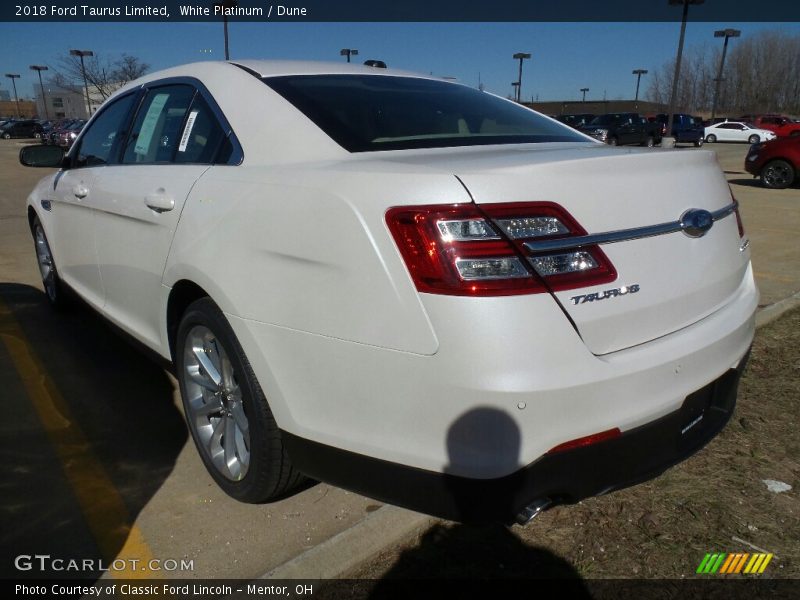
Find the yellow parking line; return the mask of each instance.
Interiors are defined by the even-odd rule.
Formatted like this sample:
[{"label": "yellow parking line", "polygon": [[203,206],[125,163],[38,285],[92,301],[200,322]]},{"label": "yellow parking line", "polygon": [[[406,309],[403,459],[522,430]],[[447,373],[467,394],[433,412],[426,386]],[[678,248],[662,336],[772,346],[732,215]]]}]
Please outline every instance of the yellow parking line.
[{"label": "yellow parking line", "polygon": [[123,579],[158,578],[158,573],[148,568],[153,555],[139,528],[132,521],[122,498],[91,449],[91,444],[70,412],[69,407],[26,340],[23,331],[4,302],[0,298],[0,339],[6,347],[27,394],[35,408],[44,429],[60,460],[65,475],[71,486],[92,534],[103,556],[105,564],[110,565],[116,560],[118,566],[126,565],[124,569],[109,571],[113,577]]}]

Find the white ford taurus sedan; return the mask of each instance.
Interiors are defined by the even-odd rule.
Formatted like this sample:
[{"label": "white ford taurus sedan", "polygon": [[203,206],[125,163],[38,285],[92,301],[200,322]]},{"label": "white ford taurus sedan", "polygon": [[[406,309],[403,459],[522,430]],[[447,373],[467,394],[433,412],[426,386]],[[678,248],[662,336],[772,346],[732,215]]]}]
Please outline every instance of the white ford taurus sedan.
[{"label": "white ford taurus sedan", "polygon": [[126,86],[101,106],[65,158],[54,146],[26,147],[19,157],[28,166],[61,166],[37,185],[28,199],[28,216],[47,297],[58,306],[70,289],[113,323],[174,364],[191,433],[207,470],[229,495],[249,503],[285,495],[306,475],[395,503],[450,518],[525,520],[551,504],[568,503],[654,477],[700,448],[723,428],[734,408],[738,380],[752,342],[757,299],[748,246],[736,204],[713,153],[614,149],[510,101],[456,83],[386,69],[342,64],[247,61],[195,64],[151,74]]}]

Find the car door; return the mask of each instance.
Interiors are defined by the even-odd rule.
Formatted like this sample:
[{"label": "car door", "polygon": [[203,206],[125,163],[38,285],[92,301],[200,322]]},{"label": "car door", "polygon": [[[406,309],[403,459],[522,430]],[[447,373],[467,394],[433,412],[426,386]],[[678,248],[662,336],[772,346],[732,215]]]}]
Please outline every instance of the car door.
[{"label": "car door", "polygon": [[95,236],[105,294],[105,312],[110,319],[152,348],[160,347],[161,282],[170,246],[185,200],[196,181],[211,165],[226,135],[208,101],[190,84],[151,85],[146,91],[128,137],[121,150],[121,163],[106,169],[94,179],[92,191],[102,200],[94,226]]},{"label": "car door", "polygon": [[96,174],[106,169],[108,164],[114,161],[114,152],[124,134],[136,100],[136,93],[130,93],[111,102],[100,110],[69,155],[66,167],[56,175],[51,204],[53,216],[48,237],[62,279],[90,304],[99,309],[103,306],[104,297],[93,231],[94,221],[100,198],[92,190]]}]

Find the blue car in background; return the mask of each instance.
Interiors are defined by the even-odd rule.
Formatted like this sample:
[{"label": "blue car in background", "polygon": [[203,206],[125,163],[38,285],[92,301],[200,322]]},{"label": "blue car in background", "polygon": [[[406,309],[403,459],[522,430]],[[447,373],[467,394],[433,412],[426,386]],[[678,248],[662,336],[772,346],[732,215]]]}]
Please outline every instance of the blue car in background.
[{"label": "blue car in background", "polygon": [[[672,137],[674,137],[677,143],[690,143],[697,147],[703,146],[704,138],[704,128],[702,118],[693,116],[688,114],[674,114],[673,118]],[[662,124],[662,135],[667,135],[666,131],[668,115],[664,114],[658,114],[654,120]]]}]

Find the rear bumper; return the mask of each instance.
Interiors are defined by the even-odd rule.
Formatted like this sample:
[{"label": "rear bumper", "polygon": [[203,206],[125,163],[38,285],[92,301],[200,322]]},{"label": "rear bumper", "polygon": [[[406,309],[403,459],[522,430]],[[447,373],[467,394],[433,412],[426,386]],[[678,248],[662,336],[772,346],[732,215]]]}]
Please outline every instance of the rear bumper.
[{"label": "rear bumper", "polygon": [[716,380],[686,397],[679,409],[651,422],[625,432],[619,437],[584,447],[546,455],[510,475],[494,479],[477,479],[423,470],[373,458],[325,445],[282,432],[289,453],[298,468],[310,476],[387,502],[448,519],[467,522],[496,521],[511,522],[532,501],[549,500],[554,504],[573,503],[585,498],[630,486],[655,477],[698,451],[723,429],[734,410],[739,378],[747,360],[747,354],[737,367],[729,370]]}]

